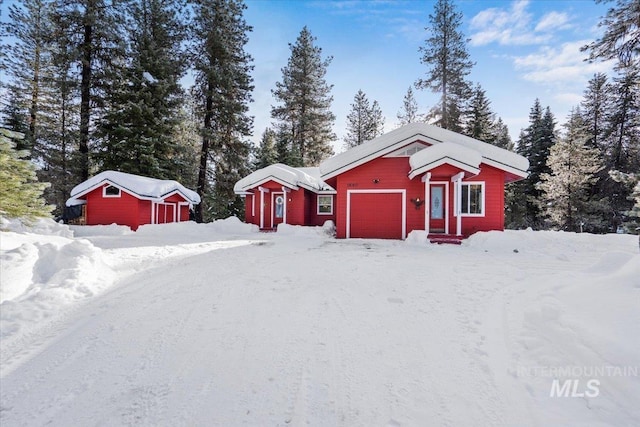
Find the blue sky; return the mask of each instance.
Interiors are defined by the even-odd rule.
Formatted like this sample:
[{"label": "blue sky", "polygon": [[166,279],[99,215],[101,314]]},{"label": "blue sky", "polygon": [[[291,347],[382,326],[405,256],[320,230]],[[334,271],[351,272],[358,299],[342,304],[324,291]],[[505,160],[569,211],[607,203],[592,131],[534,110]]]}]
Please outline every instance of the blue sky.
[{"label": "blue sky", "polygon": [[[427,35],[425,29],[435,1],[399,0],[341,1],[247,0],[246,21],[254,27],[247,49],[254,58],[255,91],[251,114],[255,116],[254,141],[258,141],[265,128],[271,123],[270,108],[274,103],[270,91],[282,77],[281,68],[285,66],[290,53],[288,43],[294,43],[303,26],[307,25],[326,55],[334,56],[325,78],[333,86],[333,110],[337,117],[334,129],[339,139],[344,136],[347,116],[356,91],[361,88],[371,101],[378,100],[386,119],[385,127],[388,132],[398,126],[396,116],[408,87],[425,74],[427,69],[420,61],[419,49]],[[613,66],[605,63],[589,64],[583,61],[585,54],[579,51],[579,47],[594,39],[601,31],[597,26],[600,17],[606,13],[607,5],[597,4],[592,0],[525,0],[505,1],[459,0],[455,3],[464,16],[461,30],[470,40],[468,47],[472,60],[476,62],[469,79],[481,84],[492,102],[492,108],[507,124],[515,141],[521,128],[528,126],[528,115],[535,98],[539,98],[543,106],[549,105],[559,124],[564,122],[571,108],[579,103],[587,82],[595,72],[610,72]],[[437,94],[414,90],[421,112],[427,112],[437,100]],[[334,144],[337,152],[342,150],[342,140]]]},{"label": "blue sky", "polygon": [[[247,50],[254,58],[254,91],[250,114],[255,117],[253,142],[258,143],[263,132],[271,124],[270,111],[275,101],[271,96],[271,91],[282,77],[281,68],[286,66],[290,53],[288,44],[295,41],[305,24],[317,39],[316,44],[323,49],[323,55],[334,57],[326,76],[328,83],[333,85],[333,110],[337,117],[334,128],[339,140],[333,144],[337,153],[342,150],[347,115],[356,92],[361,88],[371,101],[378,101],[386,118],[385,131],[397,127],[397,115],[408,87],[425,74],[427,67],[420,63],[419,49],[427,35],[424,29],[436,0],[246,0],[245,19],[253,28]],[[606,13],[607,5],[597,4],[592,0],[502,0],[457,0],[456,5],[463,14],[462,32],[469,38],[468,47],[472,60],[476,62],[469,79],[481,84],[492,102],[492,109],[506,122],[515,141],[522,127],[527,127],[529,110],[537,96],[544,107],[549,105],[559,123],[563,123],[571,108],[579,103],[587,82],[595,72],[611,72],[612,65],[605,63],[590,64],[583,62],[585,55],[579,51],[579,47],[594,39],[601,31],[597,26],[600,17]],[[430,91],[414,91],[422,114],[426,112],[437,102],[437,96]],[[16,0],[4,0],[2,6],[2,21],[6,20],[6,8]]]}]

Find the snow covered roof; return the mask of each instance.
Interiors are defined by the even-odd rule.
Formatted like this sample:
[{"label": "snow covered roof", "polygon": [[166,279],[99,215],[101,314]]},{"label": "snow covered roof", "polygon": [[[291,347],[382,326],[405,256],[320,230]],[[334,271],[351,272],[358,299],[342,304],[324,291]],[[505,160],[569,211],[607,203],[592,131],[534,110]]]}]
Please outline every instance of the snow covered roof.
[{"label": "snow covered roof", "polygon": [[434,145],[444,143],[452,143],[478,152],[482,158],[481,162],[505,171],[522,178],[528,177],[527,170],[529,166],[528,160],[520,155],[493,145],[435,126],[424,123],[412,123],[394,130],[354,148],[325,160],[320,166],[321,177],[326,180],[381,156],[388,154],[400,148],[418,140]]},{"label": "snow covered roof", "polygon": [[160,201],[173,193],[177,193],[183,196],[189,202],[193,204],[201,203],[199,195],[195,192],[186,188],[176,181],[170,180],[162,180],[115,171],[105,171],[96,175],[84,182],[78,185],[71,190],[71,196],[66,202],[66,206],[71,206],[84,203],[83,196],[106,183],[110,184],[134,195],[139,198],[156,201]]},{"label": "snow covered roof", "polygon": [[271,180],[275,181],[286,187],[296,190],[302,187],[317,193],[324,192],[332,193],[336,191],[321,179],[319,168],[315,167],[295,168],[282,164],[273,164],[254,172],[237,182],[234,187],[235,194],[246,194],[247,191]]},{"label": "snow covered roof", "polygon": [[480,174],[480,164],[482,160],[482,156],[477,150],[468,148],[461,145],[449,142],[442,143],[433,145],[417,152],[409,157],[409,161],[411,168],[409,175],[410,179],[441,165],[447,163],[455,166],[474,175]]}]

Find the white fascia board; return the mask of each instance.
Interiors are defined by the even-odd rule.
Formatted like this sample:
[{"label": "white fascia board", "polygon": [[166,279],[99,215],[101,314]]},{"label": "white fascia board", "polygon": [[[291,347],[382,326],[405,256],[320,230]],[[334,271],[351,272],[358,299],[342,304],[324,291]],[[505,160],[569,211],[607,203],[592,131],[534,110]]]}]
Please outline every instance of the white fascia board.
[{"label": "white fascia board", "polygon": [[305,183],[300,182],[298,183],[299,187],[306,189],[314,193],[319,194],[335,194],[336,190],[332,188],[332,187],[325,183],[324,182],[324,186],[328,188],[328,190],[321,190],[317,188],[315,188],[305,184]]},{"label": "white fascia board", "polygon": [[[326,181],[327,180],[366,163],[379,157],[382,157],[394,151],[396,151],[410,144],[420,140],[427,142],[430,138],[432,140],[434,139],[421,134],[415,134],[405,139],[388,146],[383,147],[373,152],[366,154],[362,157],[354,160],[346,164],[326,173],[322,171],[322,164],[321,167],[321,178]],[[338,157],[347,152],[337,155]],[[326,162],[332,159],[328,159]]]},{"label": "white fascia board", "polygon": [[191,200],[188,196],[178,189],[176,189],[164,194],[157,198],[151,199],[149,200],[163,200],[175,194],[177,194],[181,196],[185,201],[191,204],[198,204],[201,202],[196,202],[195,200]]},{"label": "white fascia board", "polygon": [[474,175],[478,175],[480,173],[480,169],[475,167],[456,160],[449,157],[443,157],[426,165],[424,165],[417,169],[410,171],[409,175],[409,179],[412,179],[419,175],[423,173],[431,170],[440,166],[444,164],[449,164],[460,169],[470,173]]},{"label": "white fascia board", "polygon": [[482,162],[488,165],[520,177],[524,179],[530,175],[527,171],[523,171],[519,169],[512,167],[500,162],[490,159],[483,157]]},{"label": "white fascia board", "polygon": [[246,185],[236,192],[237,195],[241,191],[245,191],[248,189],[254,188],[260,186],[266,182],[273,181],[283,186],[285,186],[294,190],[298,190],[300,188],[296,185],[285,181],[272,175],[270,175],[258,181],[253,182]]},{"label": "white fascia board", "polygon": [[145,200],[157,201],[162,200],[153,197],[141,195],[134,192],[108,179],[103,179],[97,183],[77,194],[72,196],[69,200],[76,199],[85,195],[97,189],[102,187],[106,184],[113,186],[130,195],[138,199]]}]

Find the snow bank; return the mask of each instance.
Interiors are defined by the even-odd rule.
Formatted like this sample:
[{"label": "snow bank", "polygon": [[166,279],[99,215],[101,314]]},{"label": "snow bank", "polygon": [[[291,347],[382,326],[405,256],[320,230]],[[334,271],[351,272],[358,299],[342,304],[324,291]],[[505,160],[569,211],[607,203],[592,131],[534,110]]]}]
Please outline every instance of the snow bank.
[{"label": "snow bank", "polygon": [[285,224],[278,224],[277,229],[278,235],[285,236],[308,237],[335,237],[335,224],[331,220],[324,222],[323,226],[305,226]]},{"label": "snow bank", "polygon": [[0,315],[0,337],[4,338],[54,315],[73,302],[96,294],[112,284],[115,276],[112,270],[105,265],[102,259],[102,251],[85,240],[47,240],[45,236],[40,236],[41,243],[24,243],[14,250],[2,251],[2,273]]},{"label": "snow bank", "polygon": [[426,246],[429,244],[428,237],[428,233],[423,230],[412,230],[407,236],[405,243],[410,245],[419,246]]},{"label": "snow bank", "polygon": [[134,233],[129,226],[118,225],[116,224],[112,224],[110,225],[72,226],[68,227],[73,231],[73,235],[76,237],[103,236],[120,236],[129,235]]},{"label": "snow bank", "polygon": [[35,220],[32,224],[26,223],[20,219],[10,219],[0,216],[0,231],[10,231],[20,233],[30,233],[49,236],[59,236],[69,238],[73,237],[73,234],[67,225],[57,223],[51,219],[47,218],[42,218]]},{"label": "snow bank", "polygon": [[622,248],[626,250],[633,250],[637,245],[636,237],[631,235],[612,234],[602,235],[597,235],[586,233],[579,233],[551,231],[535,231],[529,229],[525,230],[513,230],[482,232],[475,233],[467,239],[463,241],[463,245],[475,249],[487,252],[503,254],[509,252],[548,257],[553,257],[560,260],[567,261],[581,253],[587,248],[596,252],[603,252],[607,250],[618,250]]}]

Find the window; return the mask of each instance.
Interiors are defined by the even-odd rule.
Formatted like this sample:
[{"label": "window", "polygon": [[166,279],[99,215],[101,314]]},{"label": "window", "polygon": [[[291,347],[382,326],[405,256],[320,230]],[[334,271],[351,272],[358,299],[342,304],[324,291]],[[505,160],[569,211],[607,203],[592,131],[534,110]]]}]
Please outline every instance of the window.
[{"label": "window", "polygon": [[467,183],[469,184],[462,183],[462,202],[461,213],[464,215],[484,215],[484,183]]},{"label": "window", "polygon": [[329,215],[333,214],[333,195],[318,195],[317,200],[317,215]]},{"label": "window", "polygon": [[107,185],[109,186],[103,187],[103,197],[119,197],[121,196],[121,192],[119,188],[111,185]]}]

